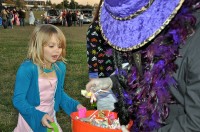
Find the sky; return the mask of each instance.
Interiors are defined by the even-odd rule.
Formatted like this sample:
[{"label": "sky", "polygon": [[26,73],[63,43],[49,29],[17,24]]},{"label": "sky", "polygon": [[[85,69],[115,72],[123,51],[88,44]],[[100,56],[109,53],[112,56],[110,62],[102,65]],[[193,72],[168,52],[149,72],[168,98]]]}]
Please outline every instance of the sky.
[{"label": "sky", "polygon": [[[87,3],[91,5],[94,5],[96,2],[98,4],[100,0],[76,0],[74,1],[80,3],[78,4],[86,5]],[[56,3],[57,4],[62,2],[64,0],[51,0],[52,3]],[[71,0],[69,0],[69,1],[70,1]]]}]

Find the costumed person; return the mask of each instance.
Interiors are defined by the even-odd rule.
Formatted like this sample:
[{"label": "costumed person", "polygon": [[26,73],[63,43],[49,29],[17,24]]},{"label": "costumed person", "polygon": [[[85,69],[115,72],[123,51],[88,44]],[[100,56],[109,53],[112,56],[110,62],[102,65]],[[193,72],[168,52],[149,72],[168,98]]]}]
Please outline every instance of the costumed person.
[{"label": "costumed person", "polygon": [[[116,67],[115,75],[105,78],[93,79],[86,85],[86,89],[96,91],[100,89],[104,90],[111,89],[116,94],[118,101],[115,106],[120,120],[120,124],[124,125],[128,124],[130,119],[134,121],[130,131],[135,132],[159,131],[160,132],[174,132],[178,131],[185,132],[192,132],[200,130],[200,116],[199,112],[200,106],[200,69],[199,71],[200,63],[199,57],[200,49],[200,15],[198,10],[200,7],[200,0],[133,0],[129,1],[125,0],[104,0],[101,6],[99,18],[100,18],[99,23],[101,31],[105,40],[115,49],[114,60]],[[122,69],[120,51],[124,51],[128,53],[129,63],[126,70]]]},{"label": "costumed person", "polygon": [[[100,0],[100,3],[97,9],[92,23],[89,27],[87,33],[86,40],[87,38],[87,59],[89,76],[89,80],[95,79],[96,78],[109,77],[114,71],[113,56],[112,51],[112,47],[106,43],[101,34],[99,25],[98,20],[100,6],[103,0]],[[99,96],[96,96],[97,105],[97,109],[100,110],[113,110],[114,108],[114,103],[117,101],[115,95],[110,91],[108,92],[100,92],[96,94]]]},{"label": "costumed person", "polygon": [[33,9],[30,9],[29,16],[29,25],[34,25],[35,23],[35,19],[34,14],[32,10]]},{"label": "costumed person", "polygon": [[66,47],[66,40],[64,35],[60,29],[55,26],[48,24],[41,24],[43,25],[36,26],[32,34],[29,44],[28,59],[23,62],[20,66],[17,72],[14,92],[13,101],[14,107],[19,111],[18,122],[17,126],[14,130],[14,132],[32,132],[30,131],[39,132],[46,132],[48,128],[52,128],[51,123],[55,123],[58,127],[60,132],[62,132],[62,130],[57,122],[56,116],[56,112],[58,112],[60,107],[69,115],[79,109],[84,108],[79,102],[73,99],[67,95],[64,91],[64,84],[66,69],[65,61]]}]

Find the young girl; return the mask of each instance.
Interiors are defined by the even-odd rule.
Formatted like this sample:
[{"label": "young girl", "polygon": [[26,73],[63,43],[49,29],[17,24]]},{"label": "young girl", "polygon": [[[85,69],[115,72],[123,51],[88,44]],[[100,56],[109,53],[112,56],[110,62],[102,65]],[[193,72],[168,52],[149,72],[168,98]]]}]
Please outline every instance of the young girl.
[{"label": "young girl", "polygon": [[56,117],[56,113],[59,109],[59,105],[68,115],[78,109],[83,107],[79,102],[71,98],[65,93],[63,88],[65,77],[66,70],[65,61],[65,54],[66,42],[65,37],[61,30],[55,26],[47,24],[45,25],[41,25],[36,27],[32,34],[29,45],[28,55],[28,59],[23,62],[19,68],[16,77],[15,88],[14,92],[13,103],[16,108],[19,112],[18,122],[17,126],[14,130],[14,132],[37,132],[46,132],[48,128],[53,128],[50,124],[51,122],[55,122],[59,128],[59,132],[63,132],[62,131],[57,122]]}]

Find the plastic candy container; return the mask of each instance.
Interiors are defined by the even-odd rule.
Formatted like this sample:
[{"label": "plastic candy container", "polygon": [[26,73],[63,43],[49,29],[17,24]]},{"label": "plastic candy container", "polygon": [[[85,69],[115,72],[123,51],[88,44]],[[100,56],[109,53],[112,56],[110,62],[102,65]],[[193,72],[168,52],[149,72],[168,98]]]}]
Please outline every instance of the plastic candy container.
[{"label": "plastic candy container", "polygon": [[[90,111],[86,111],[84,116],[82,115],[83,113],[80,115],[85,118],[81,118],[79,117],[80,113],[78,112],[73,112],[71,115],[72,131],[75,132],[110,132],[122,132],[121,129],[117,115],[117,113],[108,111],[92,110],[88,110]],[[133,122],[131,120],[130,123],[128,125],[128,129],[129,129]]]}]

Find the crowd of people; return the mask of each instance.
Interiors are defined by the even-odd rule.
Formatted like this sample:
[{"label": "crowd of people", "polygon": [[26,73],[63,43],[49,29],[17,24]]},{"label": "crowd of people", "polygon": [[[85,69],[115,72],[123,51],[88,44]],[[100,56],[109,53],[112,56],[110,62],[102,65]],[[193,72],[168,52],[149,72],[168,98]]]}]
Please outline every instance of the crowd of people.
[{"label": "crowd of people", "polygon": [[72,11],[64,9],[61,13],[62,19],[62,25],[64,26],[68,26],[68,27],[72,26],[76,26],[77,25],[82,26],[83,24],[84,14],[80,11],[76,10],[78,11]]},{"label": "crowd of people", "polygon": [[[32,9],[31,9],[28,11],[27,11],[23,9],[16,9],[4,8],[0,13],[0,25],[2,25],[4,29],[9,28],[13,29],[13,25],[21,26],[25,26],[26,24],[24,23],[28,23],[29,25],[33,25],[45,23],[45,21],[43,20],[41,21],[36,19],[34,13]],[[80,27],[84,25],[83,24],[84,14],[80,11],[72,11],[64,9],[64,10],[60,12],[60,16],[59,16],[62,20],[62,26],[69,26],[67,27],[75,26],[79,25]],[[43,16],[45,17],[42,19],[46,19],[47,17],[47,12],[45,12]],[[27,12],[29,12],[27,21],[26,18]]]},{"label": "crowd of people", "polygon": [[2,20],[2,25],[4,29],[11,27],[9,28],[13,29],[13,25],[21,26],[25,26],[26,11],[23,9],[18,9],[20,10],[6,8],[2,10],[0,14],[0,16]]}]

